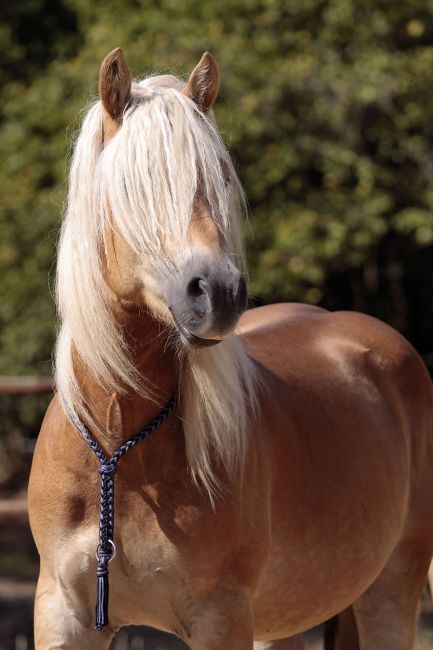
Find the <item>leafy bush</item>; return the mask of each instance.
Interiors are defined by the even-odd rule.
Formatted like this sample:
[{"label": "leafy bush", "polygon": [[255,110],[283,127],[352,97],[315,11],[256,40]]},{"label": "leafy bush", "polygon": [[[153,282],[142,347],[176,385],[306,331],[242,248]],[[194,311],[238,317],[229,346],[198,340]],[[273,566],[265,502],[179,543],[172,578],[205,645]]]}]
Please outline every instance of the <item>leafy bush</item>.
[{"label": "leafy bush", "polygon": [[3,150],[0,163],[0,373],[49,373],[51,352],[56,326],[48,279],[52,270],[65,188],[66,158],[82,109],[95,94],[99,62],[110,49],[121,44],[135,74],[164,71],[187,75],[205,48],[215,53],[222,71],[221,97],[216,110],[220,127],[238,165],[248,196],[252,216],[246,230],[251,269],[250,290],[262,300],[303,300],[328,306],[364,309],[381,316],[402,330],[422,349],[429,350],[432,327],[431,281],[433,273],[432,167],[433,119],[433,3],[425,0],[398,3],[382,0],[226,0],[197,2],[192,0],[109,0],[90,3],[83,0],[19,0],[2,9],[1,32],[5,45],[1,71],[0,134]]}]

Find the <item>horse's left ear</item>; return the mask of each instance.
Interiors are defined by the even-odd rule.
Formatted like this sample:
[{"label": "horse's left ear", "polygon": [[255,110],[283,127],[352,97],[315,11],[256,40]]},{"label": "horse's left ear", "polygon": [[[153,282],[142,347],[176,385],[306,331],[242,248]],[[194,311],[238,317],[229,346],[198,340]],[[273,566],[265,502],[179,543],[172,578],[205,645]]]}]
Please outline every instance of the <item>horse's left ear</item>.
[{"label": "horse's left ear", "polygon": [[116,48],[108,54],[102,62],[100,69],[99,80],[99,96],[106,111],[112,120],[120,123],[122,115],[130,100],[131,96],[131,74],[123,54],[121,48]]},{"label": "horse's left ear", "polygon": [[194,101],[203,113],[207,113],[212,107],[218,95],[220,83],[220,73],[216,61],[209,52],[205,52],[197,65],[193,71],[183,91],[184,94]]}]

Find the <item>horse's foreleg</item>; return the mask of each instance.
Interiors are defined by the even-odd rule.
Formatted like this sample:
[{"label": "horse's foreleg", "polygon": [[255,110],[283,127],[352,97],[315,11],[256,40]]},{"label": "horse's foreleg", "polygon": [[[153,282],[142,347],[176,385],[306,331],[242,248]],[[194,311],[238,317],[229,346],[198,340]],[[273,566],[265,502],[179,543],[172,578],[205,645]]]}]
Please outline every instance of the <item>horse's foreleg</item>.
[{"label": "horse's foreleg", "polygon": [[114,633],[109,627],[100,631],[92,628],[92,623],[88,618],[88,613],[80,611],[79,607],[74,607],[74,602],[71,597],[62,587],[49,576],[41,572],[38,582],[35,603],[35,650],[106,650],[109,646],[112,637]]},{"label": "horse's foreleg", "polygon": [[258,642],[254,643],[254,650],[304,650],[304,644],[302,635],[297,635],[285,639],[281,639],[276,641]]}]

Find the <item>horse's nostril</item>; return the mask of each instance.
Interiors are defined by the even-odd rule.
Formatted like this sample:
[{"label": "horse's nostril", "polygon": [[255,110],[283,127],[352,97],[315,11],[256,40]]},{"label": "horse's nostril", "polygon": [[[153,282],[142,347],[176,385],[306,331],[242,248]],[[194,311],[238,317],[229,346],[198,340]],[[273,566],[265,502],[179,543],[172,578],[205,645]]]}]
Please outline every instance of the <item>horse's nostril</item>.
[{"label": "horse's nostril", "polygon": [[241,275],[239,282],[235,299],[236,304],[238,311],[243,312],[247,308],[248,300],[248,296],[246,283],[243,277]]},{"label": "horse's nostril", "polygon": [[187,295],[193,297],[199,297],[206,293],[205,283],[204,279],[200,277],[196,277],[189,282],[187,286]]}]

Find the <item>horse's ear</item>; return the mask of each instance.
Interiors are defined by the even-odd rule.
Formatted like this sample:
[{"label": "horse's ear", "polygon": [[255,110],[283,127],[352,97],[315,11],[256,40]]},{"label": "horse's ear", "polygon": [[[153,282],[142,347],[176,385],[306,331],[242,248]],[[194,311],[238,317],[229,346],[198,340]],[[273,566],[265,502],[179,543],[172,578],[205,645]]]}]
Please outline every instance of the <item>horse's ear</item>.
[{"label": "horse's ear", "polygon": [[194,69],[183,91],[185,95],[194,101],[203,113],[207,113],[212,107],[218,95],[220,83],[220,73],[216,61],[209,52],[205,52],[200,61]]},{"label": "horse's ear", "polygon": [[106,111],[111,118],[117,122],[121,121],[121,117],[131,98],[131,75],[121,48],[116,48],[108,54],[102,62],[100,69],[99,80],[99,96]]}]

